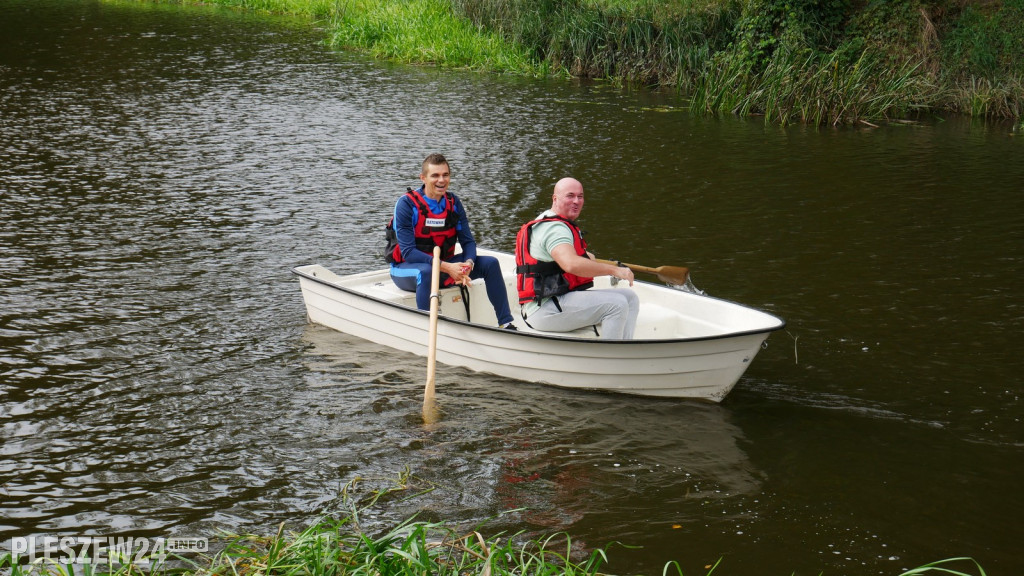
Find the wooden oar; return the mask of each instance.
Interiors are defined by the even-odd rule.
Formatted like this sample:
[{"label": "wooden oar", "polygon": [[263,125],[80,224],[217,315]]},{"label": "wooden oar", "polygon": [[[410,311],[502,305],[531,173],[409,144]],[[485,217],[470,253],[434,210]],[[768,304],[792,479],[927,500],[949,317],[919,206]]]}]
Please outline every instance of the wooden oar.
[{"label": "wooden oar", "polygon": [[660,266],[655,268],[627,263],[599,259],[595,259],[595,261],[616,266],[620,264],[629,268],[635,272],[643,272],[656,275],[660,280],[669,284],[678,285],[686,285],[689,273],[689,269],[685,267],[675,266]]},{"label": "wooden oar", "polygon": [[430,313],[428,345],[427,375],[424,398],[424,415],[433,408],[435,389],[435,375],[437,330],[439,306],[440,254],[440,246],[435,246],[433,254],[430,303]]}]

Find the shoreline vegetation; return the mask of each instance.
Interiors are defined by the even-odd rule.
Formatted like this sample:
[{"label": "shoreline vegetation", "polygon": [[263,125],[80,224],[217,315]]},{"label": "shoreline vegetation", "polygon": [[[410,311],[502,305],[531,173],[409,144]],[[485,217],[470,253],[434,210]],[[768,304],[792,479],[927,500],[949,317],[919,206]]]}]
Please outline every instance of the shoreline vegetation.
[{"label": "shoreline vegetation", "polygon": [[166,3],[213,4],[268,13],[305,17],[325,30],[328,45],[394,61],[506,74],[596,79],[629,85],[673,89],[687,99],[692,112],[764,117],[766,122],[782,124],[847,125],[911,119],[923,115],[952,114],[1013,122],[1016,129],[1024,129],[1024,0],[914,0],[907,2],[884,2],[865,0],[156,0]]},{"label": "shoreline vegetation", "polygon": [[[9,553],[0,554],[0,572],[13,576],[284,576],[522,576],[610,576],[601,569],[612,563],[608,550],[618,542],[590,552],[580,552],[566,533],[530,539],[522,533],[500,533],[487,539],[480,533],[487,521],[459,530],[446,523],[418,520],[414,517],[396,523],[383,520],[386,505],[401,506],[434,488],[405,471],[394,478],[381,482],[356,477],[343,487],[333,504],[329,504],[321,519],[299,533],[286,532],[282,523],[275,536],[223,534],[210,540],[210,554],[174,556],[161,560],[131,559],[122,564],[108,562],[63,564],[52,560],[28,562]],[[959,557],[942,560],[899,572],[898,576],[917,576],[931,572],[961,576],[987,576],[981,565],[971,558]],[[705,576],[710,576],[722,565],[719,573],[728,574],[727,562],[721,559],[703,566]],[[662,568],[662,576],[686,576],[678,562],[670,561]]]}]

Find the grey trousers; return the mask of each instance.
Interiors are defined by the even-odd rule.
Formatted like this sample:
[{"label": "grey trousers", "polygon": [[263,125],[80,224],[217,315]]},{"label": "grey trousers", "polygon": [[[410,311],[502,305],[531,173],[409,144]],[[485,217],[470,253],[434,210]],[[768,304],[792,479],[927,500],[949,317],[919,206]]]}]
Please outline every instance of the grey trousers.
[{"label": "grey trousers", "polygon": [[639,310],[639,300],[634,291],[628,288],[606,289],[575,291],[557,297],[558,307],[552,299],[548,299],[525,319],[529,325],[538,330],[556,332],[566,332],[588,326],[600,324],[599,333],[601,339],[632,339]]}]

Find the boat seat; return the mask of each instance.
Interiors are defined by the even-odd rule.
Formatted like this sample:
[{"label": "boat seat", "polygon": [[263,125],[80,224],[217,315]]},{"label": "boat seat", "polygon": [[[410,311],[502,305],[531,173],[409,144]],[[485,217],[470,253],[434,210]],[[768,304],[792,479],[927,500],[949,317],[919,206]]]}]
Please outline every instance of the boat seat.
[{"label": "boat seat", "polygon": [[404,304],[411,300],[412,306],[415,306],[415,293],[405,291],[399,288],[389,279],[374,283],[372,289],[369,293],[373,296],[381,299]]},{"label": "boat seat", "polygon": [[[394,284],[389,278],[373,284],[372,290],[367,292],[373,296],[385,300],[398,303],[402,305],[414,308],[416,307],[416,293],[403,290]],[[462,302],[461,293],[458,286],[442,288],[439,291],[442,315],[447,314],[465,318],[465,312],[456,310],[445,310],[446,303]],[[471,287],[484,286],[484,280],[480,278],[471,281]]]}]

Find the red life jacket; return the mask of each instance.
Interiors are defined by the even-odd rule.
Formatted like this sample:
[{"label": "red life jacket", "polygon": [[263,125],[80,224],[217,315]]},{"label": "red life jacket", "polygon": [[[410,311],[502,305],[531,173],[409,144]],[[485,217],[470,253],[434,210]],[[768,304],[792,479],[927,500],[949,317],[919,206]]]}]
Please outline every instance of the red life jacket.
[{"label": "red life jacket", "polygon": [[529,251],[533,228],[537,224],[545,222],[561,222],[566,224],[572,233],[574,248],[577,255],[587,257],[586,252],[587,244],[579,227],[572,221],[556,215],[535,220],[524,224],[517,234],[515,254],[516,261],[517,283],[520,304],[560,295],[576,290],[584,290],[593,286],[593,278],[579,276],[565,272],[556,262],[540,262]]},{"label": "red life jacket", "polygon": [[[414,232],[416,240],[416,248],[425,253],[432,256],[434,246],[440,246],[442,250],[441,255],[441,260],[448,260],[454,256],[455,246],[457,242],[457,228],[459,216],[455,209],[454,197],[449,193],[445,193],[445,209],[439,213],[431,212],[425,199],[416,191],[408,189],[406,195],[414,204],[417,209],[418,220],[414,226]],[[385,257],[389,263],[400,263],[404,261],[394,228],[393,217],[386,229],[387,245],[385,249]]]}]

